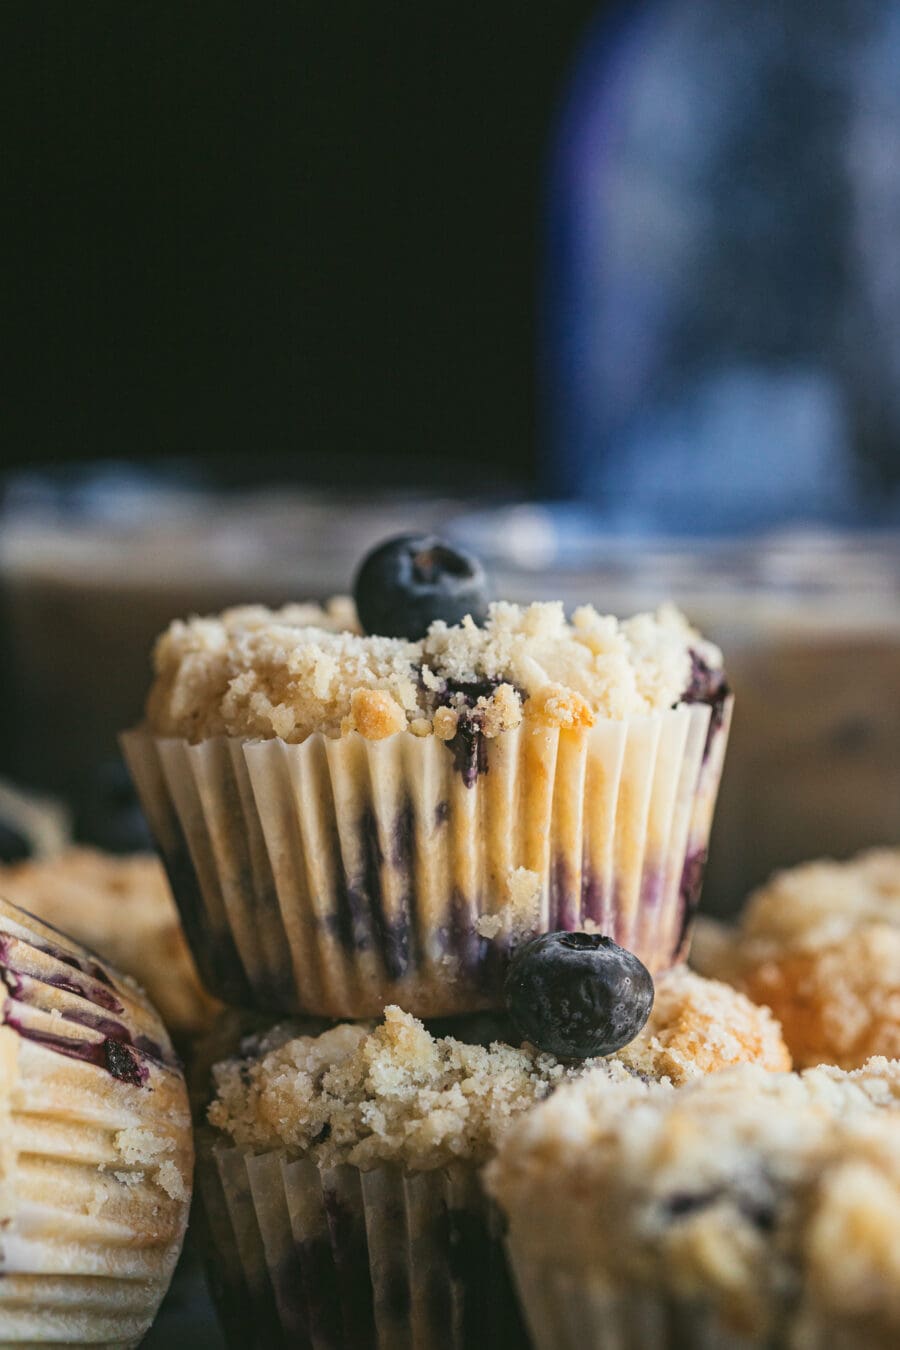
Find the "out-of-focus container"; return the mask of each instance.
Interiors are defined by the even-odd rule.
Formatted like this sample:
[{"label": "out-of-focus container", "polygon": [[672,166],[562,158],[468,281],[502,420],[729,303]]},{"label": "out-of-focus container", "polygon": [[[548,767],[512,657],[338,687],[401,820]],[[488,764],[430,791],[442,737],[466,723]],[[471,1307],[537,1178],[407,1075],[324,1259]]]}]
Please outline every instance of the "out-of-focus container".
[{"label": "out-of-focus container", "polygon": [[483,554],[490,567],[496,593],[519,600],[562,598],[568,606],[589,602],[602,611],[625,615],[673,599],[723,649],[736,703],[704,889],[704,909],[733,913],[749,890],[777,868],[819,855],[845,856],[866,845],[900,843],[900,532],[841,533],[800,529],[741,539],[692,540],[625,537],[602,533],[595,518],[567,508],[520,507],[455,521],[456,536]]},{"label": "out-of-focus container", "polygon": [[129,469],[100,466],[82,471],[75,482],[46,473],[10,485],[0,519],[0,584],[4,615],[2,770],[20,781],[77,796],[87,774],[117,752],[116,733],[138,720],[150,678],[150,653],[154,639],[174,617],[217,611],[229,605],[318,599],[349,590],[357,562],[372,545],[393,532],[441,526],[459,507],[450,501],[398,493],[377,497],[283,487],[234,491],[199,489]]}]

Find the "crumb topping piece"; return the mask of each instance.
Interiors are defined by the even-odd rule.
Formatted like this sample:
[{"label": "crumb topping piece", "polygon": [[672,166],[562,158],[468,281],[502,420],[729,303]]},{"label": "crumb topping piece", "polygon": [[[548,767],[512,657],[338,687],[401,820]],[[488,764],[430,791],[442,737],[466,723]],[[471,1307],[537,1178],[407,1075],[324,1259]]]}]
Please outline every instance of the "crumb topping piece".
[{"label": "crumb topping piece", "polygon": [[[772,1016],[731,990],[683,970],[659,980],[656,1006],[643,1032],[621,1052],[606,1059],[564,1064],[530,1046],[515,1047],[498,1041],[486,1047],[430,1034],[422,1023],[395,1007],[388,1007],[382,1024],[343,1024],[315,1037],[291,1035],[288,1027],[245,1057],[227,1060],[214,1068],[216,1096],[209,1110],[209,1121],[239,1144],[259,1148],[283,1147],[295,1155],[312,1155],[324,1167],[346,1161],[365,1169],[393,1160],[423,1171],[459,1159],[480,1162],[490,1155],[512,1121],[562,1082],[588,1071],[608,1081],[669,1076],[676,1083],[750,1057],[781,1068],[788,1060]],[[730,1018],[731,1027],[718,1025],[722,1016]]]},{"label": "crumb topping piece", "polygon": [[339,598],[326,607],[292,605],[276,611],[246,606],[225,611],[221,616],[175,621],[157,642],[154,655],[155,680],[147,704],[148,723],[155,733],[199,740],[218,735],[278,738],[298,744],[315,731],[334,737],[355,730],[374,740],[405,730],[453,739],[460,717],[477,715],[479,731],[489,738],[518,725],[524,715],[564,728],[586,728],[598,717],[618,719],[660,711],[678,703],[690,684],[698,650],[707,666],[721,668],[721,654],[697,634],[671,605],[621,622],[583,606],[567,620],[561,603],[491,604],[483,627],[467,618],[457,626],[435,621],[422,641],[361,635],[350,601]]},{"label": "crumb topping piece", "polygon": [[676,1088],[666,1081],[604,1083],[591,1075],[567,1086],[514,1125],[487,1171],[488,1186],[509,1217],[512,1246],[533,1259],[618,1286],[641,1287],[714,1306],[731,1330],[764,1336],[793,1314],[798,1328],[812,1318],[834,1331],[842,1320],[872,1317],[873,1345],[889,1345],[900,1325],[900,1063],[877,1058],[852,1074],[825,1067],[795,1076],[745,1064]]}]

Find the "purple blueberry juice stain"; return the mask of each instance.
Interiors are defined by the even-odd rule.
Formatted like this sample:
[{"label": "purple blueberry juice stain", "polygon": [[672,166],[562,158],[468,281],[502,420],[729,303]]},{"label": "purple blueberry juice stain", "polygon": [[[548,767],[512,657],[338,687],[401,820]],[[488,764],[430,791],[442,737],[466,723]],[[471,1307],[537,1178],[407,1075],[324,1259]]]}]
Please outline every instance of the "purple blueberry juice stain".
[{"label": "purple blueberry juice stain", "polygon": [[502,681],[493,678],[469,682],[447,679],[436,699],[436,707],[450,707],[458,713],[457,733],[445,743],[454,760],[454,765],[466,788],[473,788],[479,776],[488,771],[486,738],[483,733],[484,712],[477,707],[478,700],[491,698]]},{"label": "purple blueberry juice stain", "polygon": [[[8,934],[0,939],[0,980],[9,994],[2,1008],[2,1022],[21,1037],[56,1053],[100,1067],[116,1079],[137,1086],[145,1085],[149,1077],[149,1069],[144,1061],[151,1060],[162,1066],[175,1067],[175,1061],[155,1042],[143,1036],[133,1037],[127,1026],[105,1015],[110,1006],[108,989],[92,979],[90,986],[70,978],[58,979],[45,973],[38,975],[25,970],[13,960],[18,947],[26,944]],[[100,1034],[100,1040],[90,1040],[45,1030],[30,1024],[22,1015],[26,1008],[43,1008],[42,987],[58,988],[103,1009],[99,1014],[80,1007],[60,1009],[60,1021],[82,1026]],[[124,1006],[117,1000],[113,1000],[113,1011],[124,1012]],[[41,951],[57,960],[56,951],[49,953],[41,946]]]},{"label": "purple blueberry juice stain", "polygon": [[691,673],[688,685],[681,697],[681,703],[704,703],[711,707],[711,715],[703,753],[703,763],[707,761],[715,735],[723,724],[726,704],[731,692],[723,670],[712,668],[693,648],[690,653],[691,659]]},{"label": "purple blueberry juice stain", "polygon": [[448,800],[443,800],[436,805],[434,816],[434,825],[435,829],[439,829],[446,824],[450,817],[450,804]]},{"label": "purple blueberry juice stain", "polygon": [[461,699],[465,707],[474,708],[480,698],[488,699],[492,697],[501,683],[500,679],[493,677],[474,681],[463,681],[447,678],[444,683],[444,688],[438,696],[437,701],[438,706],[456,706],[457,701]]},{"label": "purple blueberry juice stain", "polygon": [[391,862],[393,867],[406,873],[411,873],[415,848],[415,814],[412,799],[406,798],[394,822],[392,833]]},{"label": "purple blueberry juice stain", "polygon": [[[107,1042],[115,1042],[134,1048],[140,1055],[165,1067],[179,1068],[175,1055],[168,1053],[158,1042],[142,1035],[133,1038],[126,1025],[101,1013],[96,1014],[84,1009],[63,1008],[59,1011],[62,1020],[100,1033]],[[41,1007],[40,986],[45,982],[7,967],[0,970],[0,980],[6,986],[12,1001],[20,1006]],[[19,1026],[19,1034],[26,1034]]]},{"label": "purple blueberry juice stain", "polygon": [[553,861],[550,871],[550,903],[551,919],[550,928],[554,930],[573,930],[578,928],[582,920],[571,867],[565,857],[559,856]]},{"label": "purple blueberry juice stain", "polygon": [[375,1350],[377,1343],[366,1228],[363,1212],[355,1213],[335,1192],[324,1189],[324,1202],[335,1269],[341,1292],[341,1303],[344,1338],[343,1344],[365,1350]]},{"label": "purple blueberry juice stain", "polygon": [[653,909],[658,908],[662,899],[665,880],[665,872],[658,868],[649,868],[642,877],[640,901],[642,908]]},{"label": "purple blueberry juice stain", "polygon": [[445,952],[459,961],[460,974],[471,978],[481,973],[487,951],[491,944],[474,930],[474,909],[471,902],[458,887],[454,887],[449,900],[446,925],[442,926],[438,934],[441,945]]},{"label": "purple blueberry juice stain", "polygon": [[672,955],[677,957],[685,946],[693,919],[699,905],[707,857],[707,852],[704,847],[689,852],[684,863],[679,890],[679,895],[682,908],[682,916],[677,941]]},{"label": "purple blueberry juice stain", "polygon": [[116,996],[111,980],[99,966],[92,962],[79,962],[58,948],[29,939],[28,946],[55,961],[89,976],[90,983],[77,977],[49,972],[32,974],[17,967],[15,955],[17,947],[24,944],[12,934],[0,935],[0,966],[11,972],[26,975],[42,984],[50,986],[75,995],[109,1011],[122,1014],[124,1006]]},{"label": "purple blueberry juice stain", "polygon": [[[108,973],[95,961],[78,955],[36,936],[29,936],[28,945],[54,960],[80,972],[96,982],[114,989],[114,984]],[[4,952],[20,940],[14,934],[8,933],[0,937],[0,962],[4,959]],[[34,915],[29,915],[45,927],[60,932],[51,925]],[[26,909],[23,913],[30,914]]]},{"label": "purple blueberry juice stain", "polygon": [[463,711],[459,715],[456,734],[444,744],[453,757],[455,767],[467,789],[473,788],[479,776],[488,772],[487,747],[483,731],[483,715],[478,712]]},{"label": "purple blueberry juice stain", "polygon": [[684,1221],[723,1201],[734,1207],[740,1216],[760,1233],[767,1234],[774,1232],[778,1222],[778,1207],[771,1181],[761,1176],[757,1188],[747,1184],[740,1184],[736,1187],[724,1184],[712,1187],[700,1192],[676,1192],[666,1200],[664,1210],[666,1219],[673,1223]]},{"label": "purple blueberry juice stain", "polygon": [[[335,840],[338,908],[328,921],[328,927],[347,952],[355,953],[372,950],[377,952],[390,979],[399,980],[407,974],[412,960],[410,915],[413,899],[410,893],[414,873],[411,862],[413,832],[411,814],[402,811],[391,832],[392,857],[389,865],[381,845],[375,814],[367,810],[357,825],[361,856],[358,870],[351,878],[346,875],[338,844]],[[407,880],[407,894],[402,898],[402,913],[391,915],[386,912],[382,875],[387,864],[402,872]],[[404,849],[409,849],[409,857],[405,864],[398,861]]]},{"label": "purple blueberry juice stain", "polygon": [[37,1029],[22,1022],[11,1010],[9,1001],[3,1009],[3,1024],[8,1026],[23,1038],[64,1056],[92,1064],[109,1072],[113,1077],[136,1086],[144,1086],[149,1078],[149,1070],[133,1047],[115,1040],[88,1041],[78,1038],[70,1038]]},{"label": "purple blueberry juice stain", "polygon": [[444,1270],[438,1267],[427,1294],[429,1318],[434,1327],[436,1340],[446,1323],[447,1309],[457,1302],[462,1310],[462,1345],[468,1350],[477,1350],[486,1345],[512,1350],[529,1344],[520,1316],[499,1234],[493,1234],[487,1215],[472,1209],[449,1207],[445,1205],[435,1221],[435,1246],[444,1258]]},{"label": "purple blueberry juice stain", "polygon": [[596,924],[601,925],[604,920],[605,900],[605,886],[602,878],[594,874],[586,865],[582,870],[581,893],[582,921],[589,920]]},{"label": "purple blueberry juice stain", "polygon": [[404,915],[392,917],[387,914],[382,884],[382,869],[386,865],[373,812],[366,812],[359,826],[359,832],[363,847],[364,867],[361,888],[371,914],[373,935],[386,971],[391,979],[400,979],[406,974],[410,963],[408,918]]},{"label": "purple blueberry juice stain", "polygon": [[177,823],[173,821],[174,846],[160,851],[172,891],[178,906],[182,924],[203,983],[225,1002],[237,1006],[250,1006],[259,999],[260,990],[256,1000],[230,931],[225,927],[213,923],[207,913],[201,889],[186,840]]},{"label": "purple blueberry juice stain", "polygon": [[328,1280],[331,1258],[328,1242],[322,1238],[296,1243],[292,1254],[270,1270],[282,1335],[286,1335],[288,1344],[319,1344],[337,1347],[341,1344],[339,1327],[335,1327],[337,1298],[333,1280]]}]

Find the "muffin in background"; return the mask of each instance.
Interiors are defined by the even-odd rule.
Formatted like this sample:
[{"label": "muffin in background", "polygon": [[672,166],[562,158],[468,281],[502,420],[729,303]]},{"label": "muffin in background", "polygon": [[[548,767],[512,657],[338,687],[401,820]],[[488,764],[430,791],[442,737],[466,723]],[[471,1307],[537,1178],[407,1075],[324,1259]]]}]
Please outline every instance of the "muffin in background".
[{"label": "muffin in background", "polygon": [[798,1068],[829,1062],[851,1070],[873,1056],[900,1057],[900,848],[866,851],[843,863],[823,859],[781,872],[751,895],[734,928],[703,919],[698,925],[690,961],[701,973],[726,980],[775,1012]]},{"label": "muffin in background", "polygon": [[194,1150],[185,1081],[166,1031],[155,1010],[132,981],[54,929],[0,899],[0,1345],[43,1344],[137,1347],[149,1328],[168,1287],[187,1227]]},{"label": "muffin in background", "polygon": [[875,1059],[852,1073],[824,1067],[796,1075],[745,1064],[681,1085],[631,1078],[608,1082],[593,1073],[567,1085],[514,1124],[485,1172],[485,1183],[508,1222],[508,1250],[536,1350],[648,1350],[770,1350],[887,1350],[900,1342],[900,1062]]},{"label": "muffin in background", "polygon": [[211,1025],[221,1006],[202,988],[161,863],[152,855],[113,856],[92,848],[72,847],[54,856],[0,867],[0,895],[97,952],[144,987],[170,1032],[181,1040],[203,1032]]},{"label": "muffin in background", "polygon": [[481,623],[434,621],[420,640],[360,633],[352,603],[335,600],[326,610],[296,605],[277,611],[247,607],[171,625],[157,643],[145,724],[121,737],[123,749],[164,861],[200,970],[210,990],[234,1004],[341,1018],[377,1017],[391,1001],[423,1017],[449,1016],[497,1006],[506,962],[515,944],[536,933],[573,928],[607,934],[658,973],[682,959],[700,892],[709,832],[732,706],[720,655],[670,606],[620,622],[585,605],[567,620],[561,603],[485,605]]},{"label": "muffin in background", "polygon": [[[215,1066],[208,1126],[198,1134],[198,1184],[210,1236],[224,1326],[243,1346],[279,1347],[310,1338],[315,1345],[426,1349],[483,1345],[526,1346],[510,1287],[497,1218],[480,1185],[479,1168],[496,1150],[513,1122],[560,1085],[587,1072],[602,1085],[647,1080],[686,1082],[750,1058],[779,1069],[790,1062],[772,1015],[731,989],[681,969],[658,979],[656,1004],[641,1034],[608,1059],[562,1063],[528,1045],[472,1044],[450,1036],[436,1036],[399,1008],[388,1008],[380,1024],[342,1024],[316,1036],[298,1035],[290,1023],[244,1042],[238,1055]],[[484,1039],[486,1015],[469,1026]]]}]

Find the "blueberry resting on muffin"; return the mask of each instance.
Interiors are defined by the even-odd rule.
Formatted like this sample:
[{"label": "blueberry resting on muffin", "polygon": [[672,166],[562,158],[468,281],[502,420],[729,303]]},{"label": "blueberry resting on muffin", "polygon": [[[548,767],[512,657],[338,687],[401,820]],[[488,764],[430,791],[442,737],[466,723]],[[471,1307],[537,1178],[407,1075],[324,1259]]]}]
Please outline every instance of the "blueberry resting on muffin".
[{"label": "blueberry resting on muffin", "polygon": [[540,1049],[562,1059],[607,1056],[621,1049],[638,1035],[649,1018],[654,999],[653,977],[637,957],[604,935],[565,931],[541,935],[523,944],[513,956],[505,980],[505,995],[510,1014],[521,1035]]},{"label": "blueberry resting on muffin", "polygon": [[415,641],[424,638],[433,622],[442,620],[450,626],[458,624],[469,614],[479,626],[486,619],[488,610],[487,582],[481,563],[471,555],[451,547],[433,534],[414,534],[395,537],[376,547],[362,562],[354,583],[354,597],[360,622],[366,633]]}]

